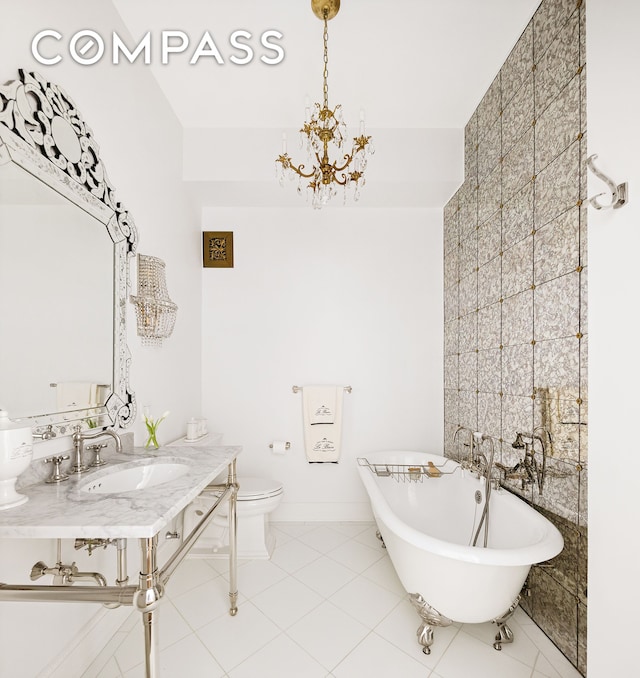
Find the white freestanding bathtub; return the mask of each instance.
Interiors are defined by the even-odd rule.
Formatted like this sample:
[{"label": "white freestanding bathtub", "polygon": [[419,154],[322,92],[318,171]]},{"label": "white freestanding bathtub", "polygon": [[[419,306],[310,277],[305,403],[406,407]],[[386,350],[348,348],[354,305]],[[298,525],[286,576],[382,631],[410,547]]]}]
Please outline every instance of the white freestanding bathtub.
[{"label": "white freestanding bathtub", "polygon": [[[458,463],[445,457],[421,452],[388,451],[372,453],[358,460],[360,477],[367,491],[378,528],[398,576],[424,622],[418,630],[419,639],[428,654],[433,634],[430,626],[446,625],[454,621],[464,623],[498,622],[499,630],[494,647],[501,649],[501,642],[511,642],[512,634],[504,622],[516,609],[520,592],[532,564],[547,560],[557,555],[563,549],[563,538],[555,526],[536,510],[506,490],[493,490],[490,494],[488,547],[471,546],[482,513],[486,481],[461,468]],[[442,473],[439,477],[429,476],[429,461]]]}]

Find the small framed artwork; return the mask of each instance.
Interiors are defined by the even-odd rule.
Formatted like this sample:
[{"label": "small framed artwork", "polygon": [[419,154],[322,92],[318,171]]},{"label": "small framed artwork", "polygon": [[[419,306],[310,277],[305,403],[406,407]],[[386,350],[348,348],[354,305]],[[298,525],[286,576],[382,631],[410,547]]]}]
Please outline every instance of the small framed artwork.
[{"label": "small framed artwork", "polygon": [[234,268],[233,242],[233,232],[222,231],[222,232],[217,231],[215,232],[203,232],[203,267],[224,268]]}]

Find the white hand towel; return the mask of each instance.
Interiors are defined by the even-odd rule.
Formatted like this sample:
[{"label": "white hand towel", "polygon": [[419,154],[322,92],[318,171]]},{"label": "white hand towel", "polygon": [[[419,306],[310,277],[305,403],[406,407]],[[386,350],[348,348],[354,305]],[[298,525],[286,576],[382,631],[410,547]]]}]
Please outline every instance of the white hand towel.
[{"label": "white hand towel", "polygon": [[95,404],[96,394],[96,384],[88,382],[63,382],[57,384],[56,391],[57,406],[60,411],[90,407]]},{"label": "white hand towel", "polygon": [[338,462],[340,455],[342,412],[343,387],[335,386],[304,386],[303,391],[303,412],[305,447],[308,462]]},{"label": "white hand towel", "polygon": [[333,386],[315,386],[311,387],[306,387],[303,391],[303,395],[310,425],[327,424],[334,424],[336,415],[337,387]]}]

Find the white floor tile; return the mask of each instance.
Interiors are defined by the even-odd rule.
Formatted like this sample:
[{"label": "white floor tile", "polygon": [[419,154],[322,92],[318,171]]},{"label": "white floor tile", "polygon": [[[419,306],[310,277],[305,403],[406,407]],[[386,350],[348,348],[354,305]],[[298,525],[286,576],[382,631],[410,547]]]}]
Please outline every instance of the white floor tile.
[{"label": "white floor tile", "polygon": [[533,675],[537,677],[544,676],[544,678],[561,678],[560,674],[552,665],[542,652],[539,652],[535,666],[535,670]]},{"label": "white floor tile", "polygon": [[[580,674],[527,615],[519,608],[509,622],[515,638],[499,652],[492,648],[496,625],[460,625],[435,628],[431,655],[424,655],[415,636],[420,620],[401,585],[388,556],[375,535],[375,523],[273,523],[278,539],[272,560],[238,561],[239,611],[236,617],[229,616],[228,559],[186,559],[173,575],[156,617],[160,664],[164,678],[205,676],[212,678],[385,678],[392,676],[410,678],[581,678]],[[144,678],[144,649],[141,614],[134,610],[84,673],[83,678]]]},{"label": "white floor tile", "polygon": [[287,577],[252,598],[251,602],[262,611],[265,615],[282,629],[286,629],[303,617],[323,602],[323,598],[304,584],[293,577]]},{"label": "white floor tile", "polygon": [[186,678],[201,678],[205,676],[209,678],[221,678],[226,674],[209,652],[195,635],[190,635],[160,652],[160,675],[167,678],[175,677]]},{"label": "white floor tile", "polygon": [[271,561],[290,574],[294,573],[301,568],[319,558],[322,554],[318,551],[304,544],[297,539],[293,539],[281,547],[275,549]]},{"label": "white floor tile", "polygon": [[[159,615],[157,620],[156,629],[158,644],[161,650],[192,634],[192,629],[175,607],[170,600],[164,598],[159,609]],[[138,613],[140,626],[142,624],[142,615]]]},{"label": "white floor tile", "polygon": [[[201,558],[203,557],[191,558],[188,557],[184,560],[196,560],[205,564],[209,567],[216,573],[225,577],[228,581],[229,573],[229,561],[227,557],[223,558]],[[249,561],[243,561],[238,558],[238,567],[241,567],[242,564]]]},{"label": "white floor tile", "polygon": [[271,586],[287,577],[287,572],[270,560],[255,560],[247,563],[238,569],[238,589],[244,597],[251,598]]},{"label": "white floor tile", "polygon": [[355,537],[355,541],[361,543],[377,550],[379,549],[385,551],[381,540],[377,536],[377,526],[374,524],[370,525]]},{"label": "white floor tile", "polygon": [[102,669],[99,673],[95,674],[97,678],[121,678],[122,675],[114,658],[112,656],[107,663]]},{"label": "white floor tile", "polygon": [[188,623],[192,630],[196,630],[217,618],[224,615],[228,615],[229,607],[229,595],[227,582],[223,578],[219,577],[194,588],[179,596],[172,598],[172,603],[181,615]]},{"label": "white floor tile", "polygon": [[358,577],[347,584],[335,593],[329,600],[338,607],[352,616],[371,630],[399,604],[402,598],[394,593],[377,585],[377,584],[362,577]]},{"label": "white floor tile", "polygon": [[522,608],[518,606],[513,614],[512,619],[516,621],[521,625],[534,624],[533,620],[532,620]]},{"label": "white floor tile", "polygon": [[359,542],[355,539],[343,544],[332,550],[326,555],[359,574],[365,570],[370,567],[384,556],[382,550],[375,549]]},{"label": "white floor tile", "polygon": [[123,678],[145,678],[145,671],[144,666],[141,664],[122,674]]},{"label": "white floor tile", "polygon": [[380,586],[394,593],[399,596],[404,597],[406,592],[397,575],[389,557],[382,557],[374,564],[362,572],[362,576],[374,582]]},{"label": "white floor tile", "polygon": [[[569,661],[549,639],[537,625],[534,624],[521,627],[531,640],[539,649],[541,654],[554,669],[561,678],[581,678],[581,675]],[[546,664],[539,657],[538,661],[541,667]]]},{"label": "white floor tile", "polygon": [[270,525],[270,529],[272,533],[276,540],[276,547],[282,546],[288,541],[295,537],[280,528],[280,523],[273,523],[273,521]]},{"label": "white floor tile", "polygon": [[299,536],[298,540],[310,547],[324,554],[349,540],[349,537],[343,533],[322,525],[314,529]]},{"label": "white floor tile", "polygon": [[118,630],[107,643],[101,652],[100,651],[91,664],[82,675],[82,678],[107,678],[111,672],[108,666],[115,666],[118,672],[113,675],[119,677],[121,675],[113,656],[118,647],[126,640],[128,634]]},{"label": "white floor tile", "polygon": [[329,602],[325,601],[292,627],[285,633],[325,667],[328,671],[332,671],[346,656],[369,632],[367,627]]},{"label": "white floor tile", "polygon": [[119,646],[114,655],[116,661],[120,670],[123,674],[135,667],[141,665],[144,660],[144,639],[142,629],[142,622],[135,626],[127,636],[123,643]]},{"label": "white floor tile", "polygon": [[171,577],[167,585],[166,591],[168,596],[172,598],[180,595],[198,586],[219,576],[219,574],[209,566],[206,560],[199,558],[186,558],[179,566]]},{"label": "white floor tile", "polygon": [[469,678],[470,674],[475,678],[531,678],[532,668],[523,664],[505,653],[494,650],[492,646],[486,644],[461,630],[460,630],[452,641],[444,655],[435,668],[437,673],[447,678]]},{"label": "white floor tile", "polygon": [[330,558],[323,556],[295,572],[295,578],[299,580],[321,595],[328,598],[344,585],[356,577],[358,575],[352,570]]},{"label": "white floor tile", "polygon": [[251,656],[228,673],[229,678],[326,678],[327,670],[286,635],[282,634]]},{"label": "white floor tile", "polygon": [[338,522],[329,524],[332,528],[346,535],[351,538],[354,538],[370,528],[374,523],[362,522]]},{"label": "white floor tile", "polygon": [[122,623],[119,632],[127,633],[131,631],[134,627],[140,624],[140,613],[132,607],[130,613],[127,617]]},{"label": "white floor tile", "polygon": [[256,607],[249,600],[239,605],[238,613],[233,617],[228,614],[218,618],[197,631],[198,636],[205,646],[224,670],[228,672],[271,641],[281,633],[280,629],[272,622]]},{"label": "white floor tile", "polygon": [[313,529],[318,526],[318,523],[294,522],[274,522],[274,525],[280,530],[292,537],[298,537]]},{"label": "white floor tile", "polygon": [[381,677],[424,678],[429,675],[429,671],[425,672],[425,667],[373,632],[365,638],[332,672],[334,678],[366,678]]}]

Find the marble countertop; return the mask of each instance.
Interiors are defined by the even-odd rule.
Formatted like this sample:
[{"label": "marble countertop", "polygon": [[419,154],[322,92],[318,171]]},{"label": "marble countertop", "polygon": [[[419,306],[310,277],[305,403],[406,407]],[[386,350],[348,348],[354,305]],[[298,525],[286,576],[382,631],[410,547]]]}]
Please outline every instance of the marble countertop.
[{"label": "marble countertop", "polygon": [[[129,453],[115,453],[104,458],[109,462],[106,466],[80,474],[58,484],[39,482],[19,488],[19,492],[28,496],[28,501],[20,506],[0,511],[0,538],[148,538],[156,534],[222,472],[226,471],[228,464],[240,454],[241,446],[214,446],[205,442],[198,444],[173,444],[151,453],[143,448],[135,448]],[[115,468],[117,464],[136,462],[145,458],[168,460],[186,464],[189,468],[185,475],[154,487],[128,492],[105,494],[93,494],[81,491],[79,487]]]}]

